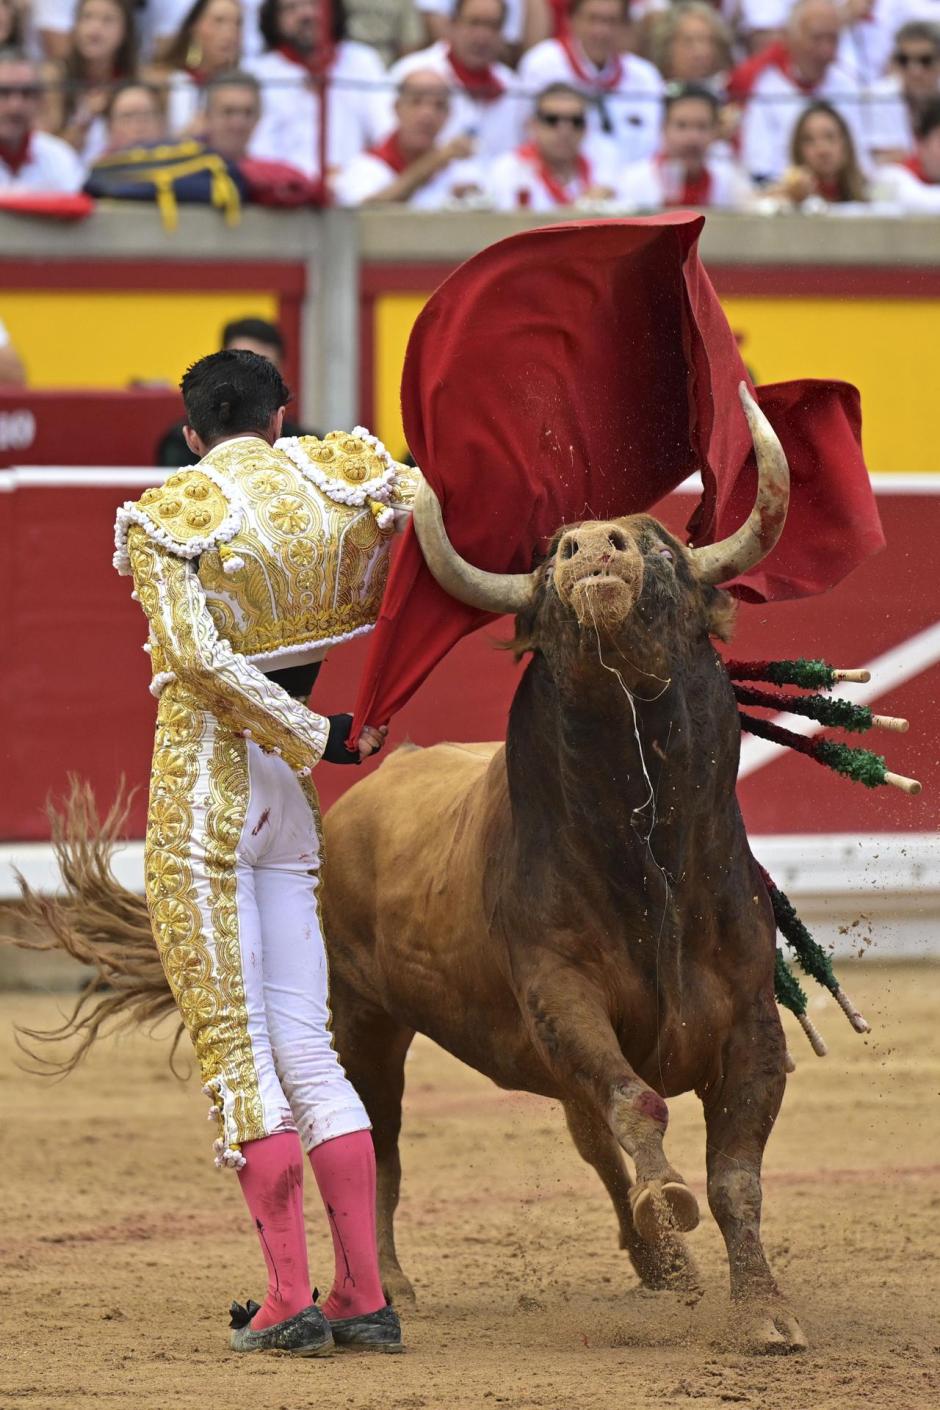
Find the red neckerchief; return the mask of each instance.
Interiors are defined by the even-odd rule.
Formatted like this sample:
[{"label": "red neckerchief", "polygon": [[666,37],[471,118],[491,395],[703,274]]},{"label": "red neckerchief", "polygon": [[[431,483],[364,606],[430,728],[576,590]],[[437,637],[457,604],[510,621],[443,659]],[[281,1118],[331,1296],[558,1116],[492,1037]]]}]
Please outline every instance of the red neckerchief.
[{"label": "red neckerchief", "polygon": [[905,169],[909,171],[921,182],[926,185],[933,185],[940,184],[931,180],[923,166],[918,155],[913,154],[901,164]]},{"label": "red neckerchief", "polygon": [[739,103],[747,101],[755,85],[764,72],[773,67],[781,68],[785,72],[784,65],[788,59],[788,50],[783,40],[773,42],[735,67],[729,76],[727,87],[728,98]]},{"label": "red neckerchief", "polygon": [[830,203],[841,203],[843,200],[843,195],[838,181],[822,181],[818,179],[816,181],[817,193],[825,200]]},{"label": "red neckerchief", "polygon": [[395,174],[401,174],[410,164],[402,152],[397,131],[395,131],[382,143],[368,149],[368,153],[383,161]]},{"label": "red neckerchief", "polygon": [[609,61],[600,72],[590,73],[585,66],[583,50],[568,32],[559,36],[558,41],[565,53],[572,69],[581,83],[589,86],[596,92],[611,92],[619,86],[624,74],[624,65],[622,57],[618,54],[614,59]]},{"label": "red neckerchief", "polygon": [[504,85],[494,70],[488,66],[481,68],[471,69],[456,57],[451,46],[447,48],[446,57],[452,72],[462,88],[476,101],[491,102],[501,97],[505,91]]},{"label": "red neckerchief", "polygon": [[[708,206],[711,202],[713,182],[711,173],[706,164],[697,177],[691,179],[686,174],[681,192],[674,199],[666,199],[664,194],[664,206],[688,206],[695,207]],[[667,159],[661,152],[653,159],[661,169]]]},{"label": "red neckerchief", "polygon": [[313,76],[321,76],[328,72],[333,65],[336,55],[335,47],[331,45],[325,48],[315,48],[307,53],[303,53],[288,43],[278,45],[276,51],[282,55],[292,63],[304,69]]},{"label": "red neckerchief", "polygon": [[549,0],[549,9],[552,22],[552,37],[558,38],[568,33],[569,8],[568,8],[569,0]]},{"label": "red neckerchief", "polygon": [[[544,162],[533,144],[526,144],[518,149],[517,154],[520,158],[534,167],[537,177],[559,206],[570,206],[574,202],[572,198]],[[591,184],[591,169],[589,161],[580,153],[576,159],[576,179],[585,190]]]},{"label": "red neckerchief", "polygon": [[32,133],[28,131],[16,147],[10,148],[0,144],[0,158],[9,168],[13,175],[17,176],[30,159],[31,154],[30,150]]},{"label": "red neckerchief", "polygon": [[204,70],[186,65],[184,65],[184,71],[193,81],[199,87],[203,87],[208,80],[209,74]]}]

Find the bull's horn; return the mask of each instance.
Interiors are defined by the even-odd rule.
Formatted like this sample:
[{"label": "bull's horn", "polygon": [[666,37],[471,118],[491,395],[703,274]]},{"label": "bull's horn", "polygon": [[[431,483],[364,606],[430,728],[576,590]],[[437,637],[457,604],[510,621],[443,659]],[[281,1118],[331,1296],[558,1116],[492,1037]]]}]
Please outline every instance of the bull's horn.
[{"label": "bull's horn", "polygon": [[739,386],[739,392],[752,437],[758,469],[758,490],[755,504],[746,522],[728,537],[716,543],[690,550],[700,580],[713,584],[722,583],[747,571],[769,554],[778,541],[786,519],[789,496],[789,468],[780,441],[743,381]]},{"label": "bull's horn", "polygon": [[440,504],[436,494],[422,478],[415,497],[413,516],[414,527],[426,562],[434,578],[445,591],[462,603],[492,613],[517,613],[528,603],[534,583],[534,574],[500,574],[479,569],[462,559],[449,540],[443,522]]}]

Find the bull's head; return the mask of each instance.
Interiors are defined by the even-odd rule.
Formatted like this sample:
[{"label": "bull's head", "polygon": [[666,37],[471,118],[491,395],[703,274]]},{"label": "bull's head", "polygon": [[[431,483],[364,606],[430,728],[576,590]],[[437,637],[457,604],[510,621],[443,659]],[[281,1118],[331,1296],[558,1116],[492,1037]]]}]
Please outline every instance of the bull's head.
[{"label": "bull's head", "polygon": [[656,590],[663,563],[679,558],[674,570],[704,586],[720,584],[747,571],[770,552],[778,540],[786,518],[789,489],[789,471],[782,447],[770,424],[742,383],[741,398],[753,441],[758,469],[757,500],[746,522],[727,539],[697,549],[684,547],[654,520],[645,515],[610,521],[589,521],[563,529],[555,537],[548,562],[527,574],[497,574],[478,569],[459,556],[446,535],[438,499],[424,482],[416,498],[414,524],[424,555],[433,576],[452,596],[469,605],[494,613],[527,613],[550,579],[558,600],[572,612],[581,626],[593,623],[613,632],[627,620],[646,588]]}]

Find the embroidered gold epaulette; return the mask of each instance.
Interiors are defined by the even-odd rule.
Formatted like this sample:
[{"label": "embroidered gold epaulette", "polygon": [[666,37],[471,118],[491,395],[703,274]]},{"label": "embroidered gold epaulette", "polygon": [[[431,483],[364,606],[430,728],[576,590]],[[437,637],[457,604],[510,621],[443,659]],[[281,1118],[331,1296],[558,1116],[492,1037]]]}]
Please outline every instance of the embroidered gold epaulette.
[{"label": "embroidered gold epaulette", "polygon": [[394,525],[393,505],[398,502],[396,492],[399,474],[404,470],[392,457],[380,440],[363,427],[357,425],[352,432],[332,431],[321,440],[314,436],[283,438],[275,442],[275,448],[287,455],[296,468],[328,498],[337,504],[359,507],[369,506],[381,529],[391,531]]},{"label": "embroidered gold epaulette", "polygon": [[231,539],[237,533],[242,521],[243,506],[237,490],[219,477],[199,467],[173,473],[161,486],[148,489],[137,502],[125,502],[116,516],[114,565],[121,574],[130,574],[130,564],[127,552],[127,534],[132,523],[140,524],[151,538],[176,555],[191,559]]}]

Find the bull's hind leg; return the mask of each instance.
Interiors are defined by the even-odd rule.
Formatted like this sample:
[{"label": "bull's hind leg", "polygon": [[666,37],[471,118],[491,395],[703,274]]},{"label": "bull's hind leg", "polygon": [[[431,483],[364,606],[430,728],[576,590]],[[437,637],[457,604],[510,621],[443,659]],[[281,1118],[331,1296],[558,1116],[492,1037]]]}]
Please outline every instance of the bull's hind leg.
[{"label": "bull's hind leg", "polygon": [[725,1241],[728,1254],[732,1300],[739,1304],[734,1316],[734,1334],[749,1350],[771,1354],[803,1350],[808,1345],[798,1322],[777,1287],[762,1247],[760,1232],[762,1197],[760,1174],[763,1151],[777,1115],[785,1086],[783,1033],[772,995],[758,997],[747,1015],[739,1015],[723,1054],[722,1079],[701,1093],[706,1118],[708,1201]]},{"label": "bull's hind leg", "polygon": [[665,1228],[684,1232],[695,1228],[700,1220],[697,1201],[683,1179],[668,1162],[662,1145],[669,1114],[664,1100],[637,1076],[624,1057],[611,1021],[606,994],[581,971],[558,964],[557,953],[565,948],[561,939],[554,952],[536,952],[518,978],[523,1009],[532,1039],[556,1080],[564,1101],[586,1102],[636,1164],[637,1183],[629,1193],[635,1231],[648,1242],[654,1242]]},{"label": "bull's hind leg", "polygon": [[399,1199],[401,1176],[399,1149],[405,1058],[415,1030],[403,1027],[340,980],[332,984],[331,1001],[335,1042],[347,1075],[364,1103],[371,1122],[376,1161],[376,1202],[377,1240],[381,1275],[386,1297],[398,1306],[415,1303],[413,1286],[401,1268],[395,1246],[394,1219]]},{"label": "bull's hind leg", "polygon": [[659,1228],[652,1240],[641,1239],[635,1227],[631,1202],[632,1181],[626,1168],[621,1149],[607,1125],[590,1108],[570,1100],[564,1105],[567,1123],[578,1153],[596,1170],[612,1200],[620,1228],[620,1246],[627,1250],[633,1267],[644,1286],[651,1289],[697,1289],[699,1285],[697,1269],[682,1239],[669,1229]]}]

